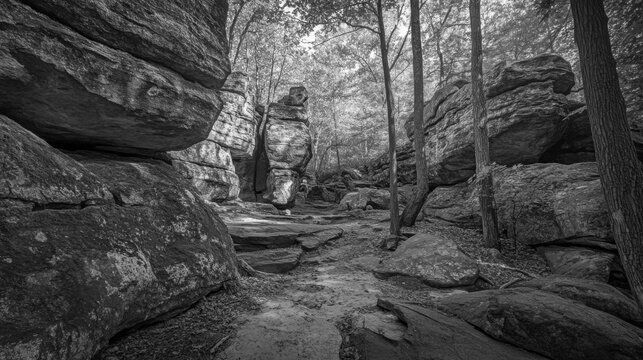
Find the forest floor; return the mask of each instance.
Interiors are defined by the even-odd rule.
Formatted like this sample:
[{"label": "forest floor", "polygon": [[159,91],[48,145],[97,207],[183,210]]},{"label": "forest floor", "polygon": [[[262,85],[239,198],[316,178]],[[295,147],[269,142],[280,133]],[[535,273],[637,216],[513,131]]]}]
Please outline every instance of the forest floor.
[{"label": "forest floor", "polygon": [[[389,252],[376,246],[388,233],[388,212],[380,210],[350,212],[351,217],[329,221],[344,230],[343,236],[313,251],[305,253],[299,266],[287,274],[252,277],[242,277],[239,282],[204,298],[188,310],[170,319],[124,333],[114,338],[94,360],[141,359],[324,359],[355,359],[349,335],[355,321],[364,321],[364,315],[382,311],[375,306],[378,298],[394,298],[429,306],[434,299],[465,290],[432,288],[412,279],[394,277],[384,280],[375,277],[372,271]],[[419,222],[417,226],[403,229],[405,233],[436,232],[455,241],[463,252],[479,262],[482,281],[478,285],[482,287],[498,287],[517,278],[546,275],[547,269],[543,260],[529,248],[515,248],[512,241],[504,239],[501,253],[490,251],[480,246],[482,236],[479,231],[462,229],[437,220]],[[322,209],[307,206],[293,209],[293,222],[318,221],[313,217],[305,218],[301,214],[340,214],[333,206]],[[392,320],[388,332],[404,326],[398,321]]]}]

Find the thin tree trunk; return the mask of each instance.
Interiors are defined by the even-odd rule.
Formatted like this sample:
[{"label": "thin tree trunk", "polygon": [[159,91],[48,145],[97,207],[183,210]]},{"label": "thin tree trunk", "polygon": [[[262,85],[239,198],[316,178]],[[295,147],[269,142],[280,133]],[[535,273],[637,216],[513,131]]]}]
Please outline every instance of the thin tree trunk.
[{"label": "thin tree trunk", "polygon": [[607,18],[602,0],[571,0],[575,38],[578,48],[585,96],[595,149],[597,164],[604,194],[611,217],[612,230],[620,258],[631,288],[639,304],[639,308],[643,311],[643,167],[637,158],[627,123],[625,102],[620,89],[615,61],[612,53],[607,24]]},{"label": "thin tree trunk", "polygon": [[341,177],[341,166],[339,148],[338,144],[339,144],[338,124],[337,122],[335,106],[334,96],[333,94],[332,107],[332,113],[334,128],[334,143],[336,155],[337,167],[338,175],[339,173]]},{"label": "thin tree trunk", "polygon": [[389,145],[389,165],[390,187],[390,235],[399,236],[399,223],[398,202],[397,179],[396,139],[395,138],[395,119],[393,115],[393,102],[391,86],[391,79],[390,70],[388,62],[388,50],[386,46],[386,40],[382,4],[382,0],[377,0],[378,33],[379,37],[385,88],[385,92],[387,109],[388,133]]},{"label": "thin tree trunk", "polygon": [[417,187],[415,195],[413,199],[404,210],[401,216],[401,226],[413,226],[429,192],[429,187],[427,175],[427,171],[426,158],[424,150],[425,145],[423,119],[424,98],[423,75],[423,65],[420,22],[420,9],[419,0],[410,0],[411,8],[411,23],[413,62],[414,90],[414,143],[417,181]]},{"label": "thin tree trunk", "polygon": [[472,69],[471,76],[472,82],[471,87],[472,93],[473,116],[475,147],[476,169],[476,180],[480,188],[479,198],[483,232],[483,245],[490,248],[498,248],[499,244],[498,237],[497,219],[494,205],[493,182],[490,164],[489,143],[486,125],[486,108],[482,74],[482,43],[480,13],[480,0],[470,0],[469,4],[471,27],[472,48],[471,63]]}]

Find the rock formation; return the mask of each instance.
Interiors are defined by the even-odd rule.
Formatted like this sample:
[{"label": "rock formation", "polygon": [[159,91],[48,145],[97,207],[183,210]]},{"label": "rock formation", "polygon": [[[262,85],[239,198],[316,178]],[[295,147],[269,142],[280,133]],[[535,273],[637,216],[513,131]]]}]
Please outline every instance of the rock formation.
[{"label": "rock formation", "polygon": [[[115,41],[103,42],[83,25],[98,26],[94,21],[84,21],[76,27],[69,27],[24,4],[9,0],[0,3],[0,46],[3,50],[0,55],[0,111],[47,141],[67,146],[105,148],[130,152],[176,150],[189,146],[205,138],[221,109],[221,102],[216,91],[185,79],[182,74],[144,60],[129,52],[124,41],[120,41],[121,33],[107,27],[104,34]],[[164,1],[147,1],[131,10],[124,9],[134,20],[123,19],[118,22],[149,32],[149,38],[163,37],[140,25],[135,15],[140,12],[159,16],[168,10]],[[201,36],[199,32],[209,28],[224,32],[225,12],[213,11],[214,22],[187,32],[193,36]],[[211,81],[215,83],[223,80],[229,66],[225,60],[221,65],[213,64]],[[89,9],[102,8],[100,2],[92,1],[83,6]],[[169,54],[176,43],[167,42],[164,47]],[[67,8],[69,12],[80,9],[80,5],[70,4]],[[123,7],[124,2],[117,2],[107,9]],[[87,19],[79,15],[78,22]],[[45,4],[54,0],[34,3]],[[185,35],[171,32],[177,36]]]},{"label": "rock formation", "polygon": [[223,103],[222,110],[211,129],[206,139],[184,150],[168,153],[174,166],[187,178],[191,180],[205,200],[218,202],[238,198],[240,191],[240,181],[235,164],[252,159],[255,150],[256,124],[254,113],[254,98],[248,92],[248,80],[246,75],[236,71],[228,77],[220,93]]},{"label": "rock formation", "polygon": [[[600,186],[600,181],[595,163],[580,163],[571,165],[553,164],[542,164],[520,165],[510,167],[498,166],[494,167],[494,191],[500,231],[529,245],[535,245],[562,240],[582,239],[598,242],[613,242],[608,218],[607,209]],[[468,227],[478,227],[480,222],[479,215],[478,189],[474,184],[462,183],[455,186],[437,188],[429,195],[423,210],[425,215],[450,221]]]},{"label": "rock formation", "polygon": [[[0,304],[0,359],[89,359],[117,333],[189,306],[228,281],[237,280],[236,256],[226,228],[212,208],[197,195],[214,176],[235,176],[229,147],[238,151],[237,142],[226,148],[217,142],[204,143],[223,106],[218,93],[229,71],[225,27],[227,2],[186,1],[180,5],[148,0],[132,5],[124,1],[88,1],[66,0],[23,1],[6,0],[0,6],[0,179]],[[165,151],[170,151],[176,169],[163,161]],[[194,170],[216,167],[219,173]],[[184,178],[188,174],[195,180],[196,188]]]},{"label": "rock formation", "polygon": [[[263,127],[262,138],[264,155],[260,154],[256,155],[259,162],[265,156],[267,175],[265,192],[263,198],[279,208],[286,208],[292,206],[299,188],[300,176],[304,174],[306,167],[312,156],[311,138],[308,126],[307,104],[308,94],[304,87],[292,87],[288,96],[284,96],[279,102],[270,104],[267,111],[266,122]],[[263,176],[258,171],[256,176]]]}]

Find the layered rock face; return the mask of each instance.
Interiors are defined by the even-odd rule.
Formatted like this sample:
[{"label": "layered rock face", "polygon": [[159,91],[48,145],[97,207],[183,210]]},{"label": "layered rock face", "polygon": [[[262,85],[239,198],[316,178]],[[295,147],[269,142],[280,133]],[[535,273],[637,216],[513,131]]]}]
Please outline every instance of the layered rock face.
[{"label": "layered rock face", "polygon": [[[225,11],[212,9],[212,23],[183,30],[166,26],[159,18],[173,19],[167,12],[172,12],[175,24],[185,24],[184,14],[203,12],[198,8],[171,9],[165,2],[152,0],[131,7],[120,1],[103,4],[99,1],[84,2],[60,1],[32,2],[45,10],[67,8],[59,13],[66,19],[76,19],[70,27],[14,0],[7,0],[0,5],[0,48],[0,59],[3,65],[0,69],[0,111],[46,140],[64,145],[115,149],[130,152],[178,150],[205,139],[222,106],[217,91],[186,79],[181,73],[142,59],[154,56],[149,51],[145,57],[139,59],[137,52],[128,52],[134,43],[139,51],[146,52],[143,39],[157,41],[171,34],[179,39],[158,44],[157,51],[172,54],[176,43],[198,44],[183,37],[202,39],[206,28],[221,32],[225,23]],[[210,83],[221,83],[229,70],[227,60],[219,64],[210,64]],[[226,55],[206,45],[206,49],[222,59]],[[195,63],[201,60],[193,53],[185,52],[183,56],[191,58]],[[124,19],[116,15],[115,10],[128,14]],[[155,29],[143,25],[156,20]],[[119,32],[107,26],[105,22],[118,26]],[[100,20],[95,17],[96,12],[105,12]],[[221,42],[220,51],[228,46]],[[134,35],[142,31],[147,35]],[[92,16],[82,16],[88,11]],[[216,36],[207,41],[216,41]]]},{"label": "layered rock face", "polygon": [[[601,189],[600,179],[595,163],[579,163],[570,165],[556,164],[542,164],[521,165],[512,167],[496,166],[493,171],[494,179],[494,192],[500,231],[531,245],[535,245],[562,240],[581,239],[602,242],[613,242],[610,229],[606,204]],[[479,189],[473,184],[462,183],[455,186],[436,188],[428,197],[423,210],[425,215],[444,219],[468,227],[476,227],[480,225],[478,195]]]},{"label": "layered rock face", "polygon": [[115,334],[120,331],[178,308],[185,307],[237,276],[232,243],[225,227],[214,212],[193,193],[189,184],[167,164],[157,160],[118,157],[88,152],[71,154],[75,159],[60,152],[4,116],[0,116],[0,153],[4,170],[0,174],[0,272],[1,301],[4,305],[0,317],[0,359],[88,359]]},{"label": "layered rock face", "polygon": [[242,168],[247,160],[253,163],[252,159],[254,154],[256,137],[256,120],[254,112],[254,99],[248,92],[248,79],[246,74],[237,72],[230,74],[220,93],[223,103],[223,108],[206,139],[185,150],[167,153],[172,159],[173,165],[187,178],[191,180],[203,198],[209,201],[223,201],[235,199],[240,195],[240,180],[235,166],[238,162]]},{"label": "layered rock face", "polygon": [[[0,3],[0,208],[0,359],[89,359],[118,332],[191,305],[197,300],[237,277],[236,256],[226,228],[212,208],[201,199],[196,188],[185,178],[187,173],[206,184],[214,175],[196,170],[216,164],[223,174],[235,174],[229,150],[216,142],[204,143],[222,107],[218,92],[229,71],[225,33],[226,1],[210,3],[188,1],[178,4],[149,0],[132,5],[124,1],[6,1]],[[171,151],[177,169],[158,159],[164,151]]]},{"label": "layered rock face", "polygon": [[[486,79],[487,89],[487,124],[490,141],[490,152],[492,161],[502,165],[524,164],[537,162],[543,153],[559,141],[565,129],[564,119],[573,105],[566,97],[574,83],[570,64],[560,57],[552,55],[544,55],[508,65],[503,62],[495,66]],[[471,92],[470,85],[460,81],[449,85],[426,105],[424,121],[429,183],[439,185],[454,184],[465,180],[475,173],[475,166],[472,110],[470,96]],[[406,124],[407,133],[412,140],[413,134],[412,118]]]},{"label": "layered rock face", "polygon": [[[292,87],[288,96],[284,96],[278,103],[273,103],[268,107],[266,121],[263,132],[263,143],[268,172],[266,183],[266,190],[262,198],[280,208],[285,208],[293,206],[300,182],[300,176],[304,174],[306,167],[312,156],[312,142],[308,126],[307,104],[308,94],[304,87]],[[257,156],[262,157],[259,153]]]}]

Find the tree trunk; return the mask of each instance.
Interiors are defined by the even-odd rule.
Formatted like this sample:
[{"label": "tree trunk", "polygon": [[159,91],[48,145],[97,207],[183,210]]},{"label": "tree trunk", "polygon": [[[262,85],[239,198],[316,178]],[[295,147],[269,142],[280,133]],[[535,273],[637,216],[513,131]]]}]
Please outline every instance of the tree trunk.
[{"label": "tree trunk", "polygon": [[424,98],[423,75],[423,65],[420,22],[420,11],[419,0],[410,0],[411,8],[411,24],[413,63],[414,89],[414,112],[413,116],[414,122],[414,143],[417,181],[417,189],[414,197],[404,210],[401,216],[401,226],[413,226],[429,192],[429,187],[427,175],[427,171],[426,158],[424,150],[425,145],[423,119]]},{"label": "tree trunk", "polygon": [[639,308],[643,309],[643,258],[642,254],[643,238],[643,167],[637,158],[627,123],[625,102],[620,89],[615,61],[612,54],[607,24],[607,18],[602,0],[571,0],[575,38],[578,48],[585,96],[595,149],[597,164],[604,194],[611,217],[612,230],[620,258],[631,288],[639,304]]},{"label": "tree trunk", "polygon": [[390,70],[388,62],[388,50],[386,44],[386,39],[384,22],[382,4],[382,0],[377,0],[378,35],[379,35],[384,81],[387,110],[389,149],[389,165],[390,187],[390,234],[397,237],[399,233],[398,193],[397,188],[397,167],[395,129],[395,119],[393,115],[393,103],[391,85],[391,79]]},{"label": "tree trunk", "polygon": [[486,108],[482,72],[482,43],[480,13],[480,0],[470,0],[469,4],[471,27],[472,50],[471,64],[472,68],[471,77],[472,100],[475,147],[476,169],[476,181],[480,188],[479,198],[483,232],[483,243],[485,247],[498,248],[499,243],[498,236],[497,220],[494,205],[493,183],[490,165],[489,143],[486,125]]}]

